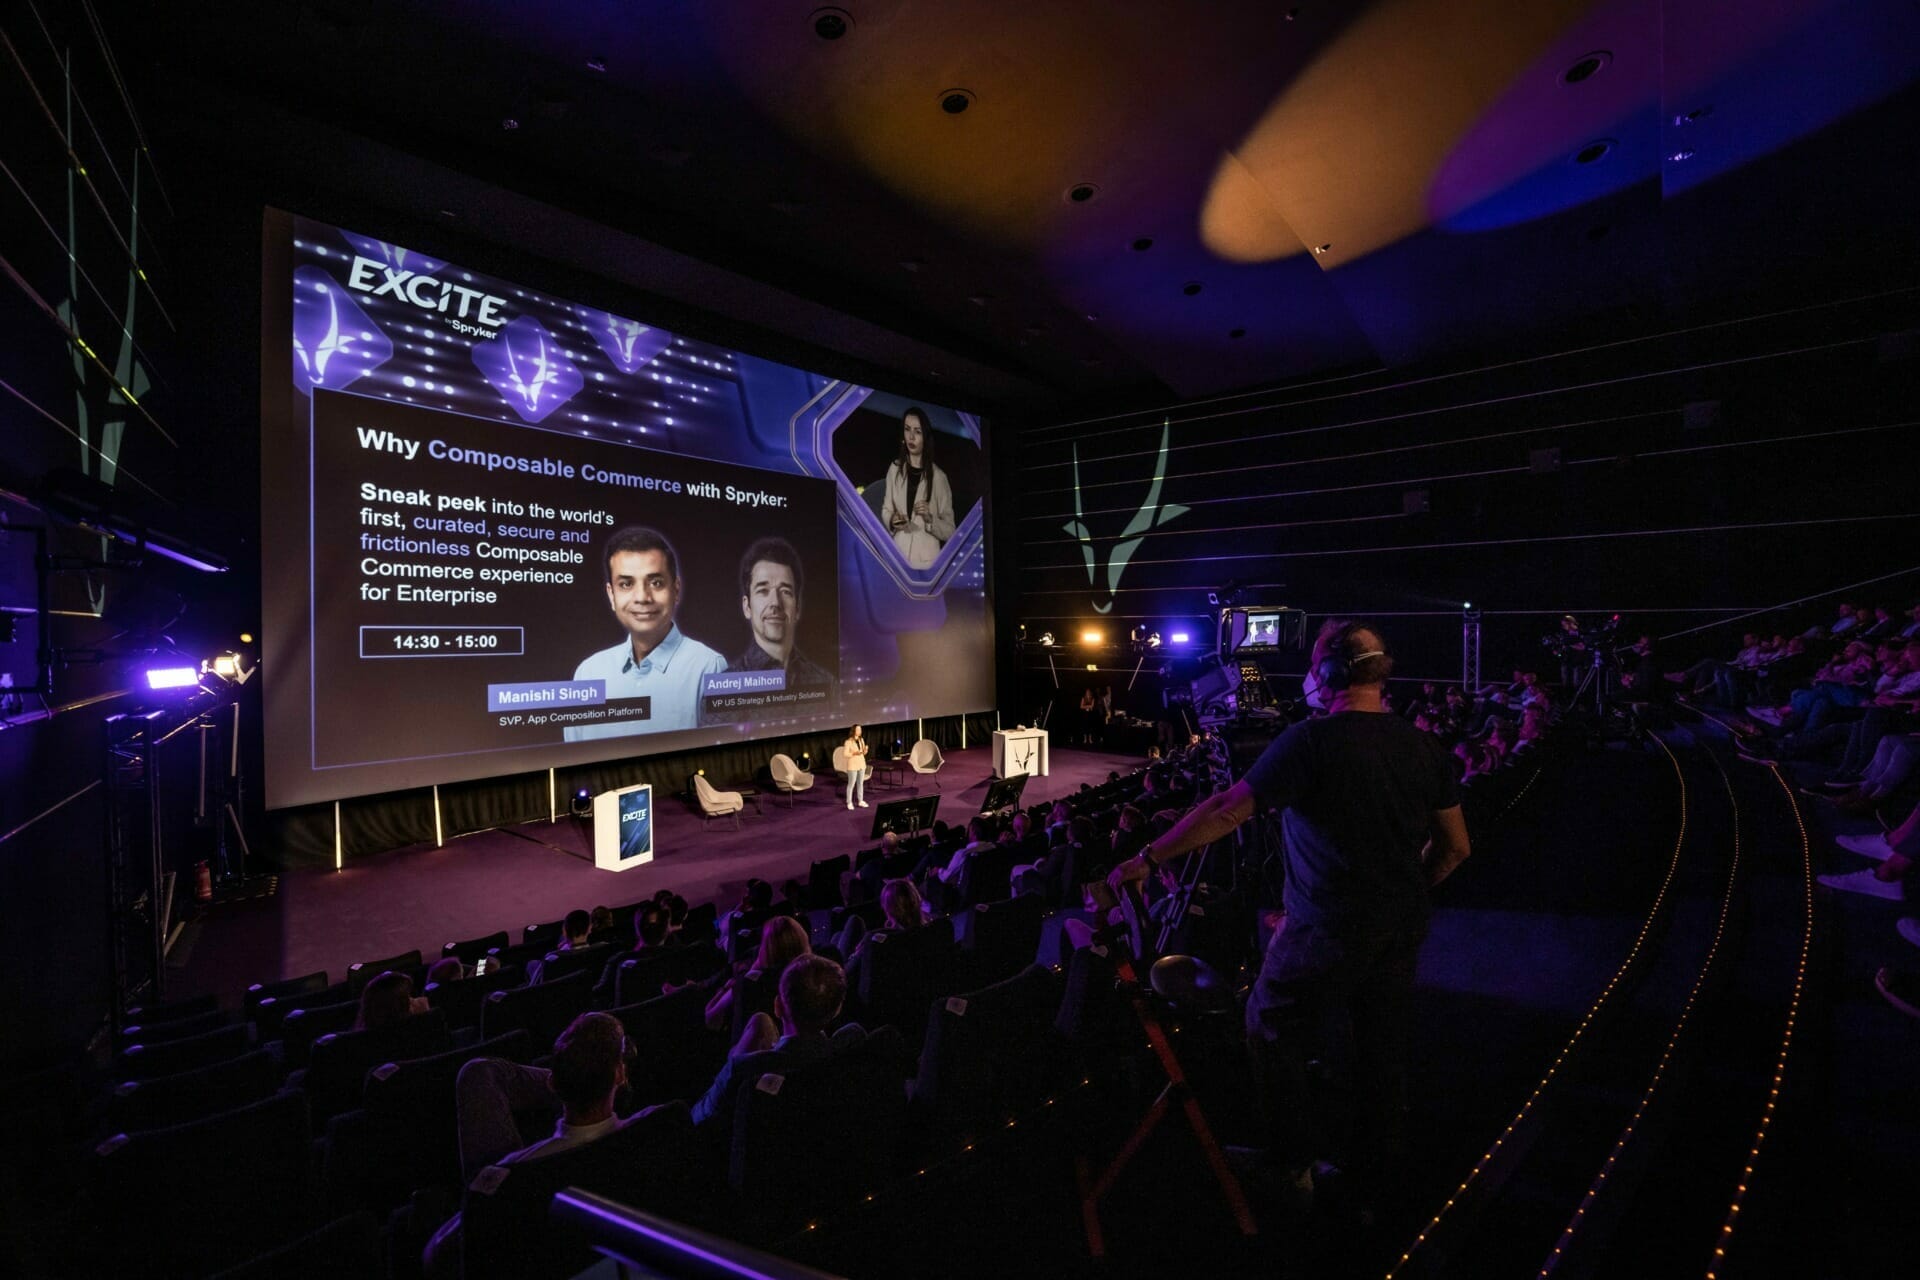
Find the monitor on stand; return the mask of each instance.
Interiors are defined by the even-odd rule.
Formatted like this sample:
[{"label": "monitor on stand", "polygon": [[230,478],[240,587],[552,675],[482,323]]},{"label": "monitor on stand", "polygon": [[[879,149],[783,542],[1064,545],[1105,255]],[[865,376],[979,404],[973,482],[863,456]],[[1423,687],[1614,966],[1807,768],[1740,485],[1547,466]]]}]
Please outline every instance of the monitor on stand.
[{"label": "monitor on stand", "polygon": [[1032,775],[1023,773],[990,782],[980,810],[983,815],[996,814],[1019,806],[1026,783]]},{"label": "monitor on stand", "polygon": [[874,808],[870,838],[878,839],[889,831],[896,833],[903,841],[932,828],[940,797],[937,793],[881,803]]}]

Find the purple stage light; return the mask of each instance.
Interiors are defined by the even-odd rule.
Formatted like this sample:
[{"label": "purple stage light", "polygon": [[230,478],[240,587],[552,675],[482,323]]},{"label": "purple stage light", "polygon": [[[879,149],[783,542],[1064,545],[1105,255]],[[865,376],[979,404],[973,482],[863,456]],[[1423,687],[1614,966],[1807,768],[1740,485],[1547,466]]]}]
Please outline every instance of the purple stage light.
[{"label": "purple stage light", "polygon": [[197,686],[199,682],[199,672],[195,667],[180,667],[150,668],[144,673],[150,690],[173,689]]},{"label": "purple stage light", "polygon": [[1170,637],[1170,642],[1174,644],[1184,644],[1190,642],[1190,633],[1182,631],[1180,632],[1173,632]]},{"label": "purple stage light", "polygon": [[632,374],[646,365],[673,342],[673,335],[666,331],[620,317],[608,312],[582,310],[580,314],[603,351],[623,373]]},{"label": "purple stage light", "polygon": [[585,380],[552,334],[532,316],[521,316],[507,325],[498,339],[473,346],[472,361],[490,384],[524,421],[537,424],[579,392]]},{"label": "purple stage light", "polygon": [[302,266],[294,272],[293,346],[295,357],[295,384],[303,390],[321,387],[337,391],[377,370],[393,356],[393,344],[355,301],[352,294],[318,267]]}]

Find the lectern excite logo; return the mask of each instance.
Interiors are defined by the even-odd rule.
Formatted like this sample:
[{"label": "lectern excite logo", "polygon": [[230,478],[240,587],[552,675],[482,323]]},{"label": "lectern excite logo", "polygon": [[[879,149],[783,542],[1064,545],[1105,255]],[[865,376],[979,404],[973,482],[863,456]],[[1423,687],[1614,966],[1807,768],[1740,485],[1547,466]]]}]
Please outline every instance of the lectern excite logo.
[{"label": "lectern excite logo", "polygon": [[[1170,425],[1163,421],[1163,431],[1151,484],[1144,501],[1108,552],[1105,567],[1106,601],[1093,600],[1093,609],[1103,615],[1110,611],[1125,568],[1148,532],[1186,513],[1189,508],[1176,504],[1162,505],[1160,500],[1170,442]],[[1075,519],[1062,527],[1079,541],[1091,586],[1098,590],[1101,585],[1094,540],[1085,522],[1076,443],[1073,448]]]}]

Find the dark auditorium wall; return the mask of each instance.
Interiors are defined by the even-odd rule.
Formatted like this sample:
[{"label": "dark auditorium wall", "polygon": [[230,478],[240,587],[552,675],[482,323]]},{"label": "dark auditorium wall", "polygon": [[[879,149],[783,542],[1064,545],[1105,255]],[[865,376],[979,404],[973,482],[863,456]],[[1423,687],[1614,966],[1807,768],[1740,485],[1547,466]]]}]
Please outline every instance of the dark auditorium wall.
[{"label": "dark auditorium wall", "polygon": [[[1777,631],[1831,615],[1838,600],[1907,606],[1920,597],[1913,440],[1920,425],[1920,306],[1911,292],[1663,334],[1639,327],[1634,338],[1563,356],[1512,355],[1333,380],[1098,421],[1039,421],[1018,432],[1001,598],[1028,641],[1014,656],[1019,706],[1037,710],[1060,681],[1064,713],[1087,684],[1116,686],[1116,704],[1151,718],[1161,695],[1155,671],[1174,651],[1164,644],[1136,681],[1130,629],[1190,632],[1197,652],[1213,637],[1206,591],[1237,582],[1247,603],[1284,604],[1314,614],[1379,615],[1397,641],[1403,675],[1459,679],[1462,603],[1483,610],[1483,675],[1503,680],[1514,665],[1549,666],[1538,640],[1560,613],[1625,615],[1626,631],[1668,636],[1806,595],[1823,598],[1753,623]],[[1662,644],[1673,658],[1732,649],[1744,624],[1736,621]],[[1062,644],[1049,652],[1035,643],[1049,629]],[[1078,638],[1089,627],[1103,633],[1099,645]]]}]

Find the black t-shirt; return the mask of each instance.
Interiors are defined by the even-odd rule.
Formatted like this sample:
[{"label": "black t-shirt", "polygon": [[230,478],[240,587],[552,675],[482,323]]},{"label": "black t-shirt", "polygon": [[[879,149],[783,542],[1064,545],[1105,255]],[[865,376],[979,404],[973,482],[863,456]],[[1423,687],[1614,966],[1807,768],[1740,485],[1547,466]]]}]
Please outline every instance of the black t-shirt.
[{"label": "black t-shirt", "polygon": [[1290,917],[1307,924],[1343,928],[1426,915],[1428,882],[1419,857],[1430,835],[1432,813],[1459,804],[1458,789],[1450,763],[1438,741],[1393,714],[1349,711],[1294,725],[1273,742],[1245,776],[1260,807],[1285,807],[1285,905]]}]

